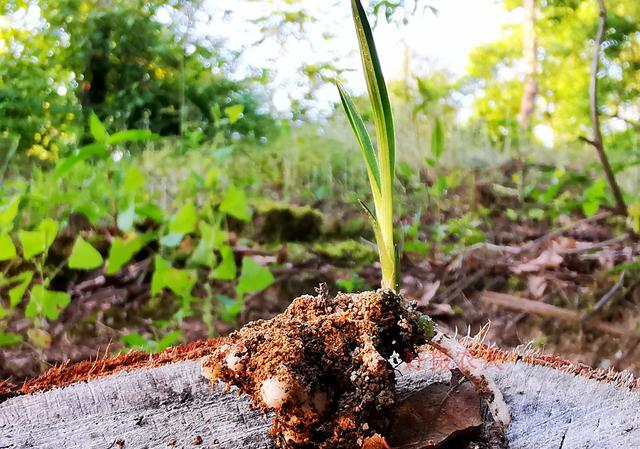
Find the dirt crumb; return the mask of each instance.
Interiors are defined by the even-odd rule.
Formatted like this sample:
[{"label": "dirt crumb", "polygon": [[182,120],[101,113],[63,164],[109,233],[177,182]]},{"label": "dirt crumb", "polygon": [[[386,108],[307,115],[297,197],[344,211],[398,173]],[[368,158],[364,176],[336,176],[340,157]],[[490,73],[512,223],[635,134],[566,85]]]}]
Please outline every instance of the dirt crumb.
[{"label": "dirt crumb", "polygon": [[276,414],[273,431],[277,447],[289,449],[352,449],[361,447],[366,439],[377,433],[383,435],[388,431],[396,401],[394,368],[389,361],[394,352],[404,360],[414,357],[417,346],[425,343],[425,333],[418,314],[413,305],[396,295],[388,292],[370,292],[359,294],[340,294],[333,298],[323,295],[297,297],[284,313],[268,321],[261,320],[251,323],[224,339],[214,353],[203,361],[203,374],[213,381],[222,381],[249,395],[262,409],[274,409]]}]

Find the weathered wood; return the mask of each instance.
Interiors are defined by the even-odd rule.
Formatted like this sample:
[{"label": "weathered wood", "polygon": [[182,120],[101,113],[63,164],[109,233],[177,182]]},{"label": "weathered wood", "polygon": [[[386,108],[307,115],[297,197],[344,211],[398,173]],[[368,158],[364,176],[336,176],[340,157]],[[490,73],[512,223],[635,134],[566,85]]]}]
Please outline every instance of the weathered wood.
[{"label": "weathered wood", "polygon": [[[201,377],[199,361],[190,361],[156,368],[124,373],[57,390],[9,399],[0,405],[0,449],[45,448],[119,449],[124,448],[193,448],[258,449],[271,447],[271,439],[268,434],[272,417],[250,407],[247,400],[221,388],[214,389]],[[490,365],[488,371],[503,393],[512,413],[512,423],[508,431],[510,446],[515,449],[576,448],[631,448],[640,446],[640,393],[612,385],[546,368],[519,363]],[[398,381],[398,391],[402,398],[430,383],[447,379],[450,374],[427,360],[422,360],[420,370],[413,367],[403,370]],[[195,437],[203,438],[200,446],[193,446]],[[175,440],[175,446],[167,445]]]}]

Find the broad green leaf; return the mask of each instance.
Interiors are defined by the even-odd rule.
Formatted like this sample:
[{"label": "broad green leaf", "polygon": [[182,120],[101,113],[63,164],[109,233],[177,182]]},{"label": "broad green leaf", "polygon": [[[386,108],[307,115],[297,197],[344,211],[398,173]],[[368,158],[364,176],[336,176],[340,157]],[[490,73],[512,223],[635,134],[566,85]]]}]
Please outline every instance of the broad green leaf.
[{"label": "broad green leaf", "polygon": [[12,346],[21,343],[24,339],[20,334],[9,332],[6,333],[0,330],[0,346]]},{"label": "broad green leaf", "polygon": [[181,233],[170,233],[165,235],[160,239],[159,243],[163,246],[170,248],[174,248],[178,246],[182,241],[185,235]]},{"label": "broad green leaf", "polygon": [[94,247],[80,236],[76,240],[72,249],[72,252],[68,261],[68,264],[71,269],[81,269],[85,270],[94,269],[101,266],[103,263],[103,257]]},{"label": "broad green leaf", "polygon": [[5,309],[4,308],[0,302],[0,320],[4,319],[7,315],[7,313]]},{"label": "broad green leaf", "polygon": [[[379,149],[378,159],[383,183],[388,182],[391,189],[393,186],[393,169],[395,165],[395,134],[391,107],[388,93],[372,33],[364,8],[359,0],[352,0],[353,17],[360,46],[360,52],[371,103]],[[390,173],[384,173],[389,169]]]},{"label": "broad green leaf", "polygon": [[218,308],[218,312],[222,320],[228,323],[234,322],[238,317],[242,310],[244,302],[241,297],[236,299],[234,299],[222,294],[217,296],[219,306]]},{"label": "broad green leaf", "polygon": [[67,293],[63,292],[47,290],[43,285],[37,285],[32,288],[29,302],[25,310],[25,316],[29,318],[34,318],[38,316],[43,316],[50,320],[54,320],[58,318],[60,314],[69,304],[71,300],[70,296]]},{"label": "broad green leaf", "polygon": [[57,235],[59,227],[59,223],[53,219],[47,218],[42,221],[34,231],[19,231],[18,237],[22,248],[24,260],[30,260],[36,256],[47,252]]},{"label": "broad green leaf", "polygon": [[13,224],[18,212],[21,198],[20,196],[15,196],[6,204],[0,207],[0,231],[9,231],[13,228]]},{"label": "broad green leaf", "polygon": [[144,175],[142,171],[138,165],[134,163],[127,171],[123,183],[122,187],[125,193],[130,194],[136,193],[138,191],[143,187],[145,182]]},{"label": "broad green leaf", "polygon": [[230,215],[242,221],[250,221],[251,216],[246,197],[245,192],[232,185],[228,189],[220,206],[220,211],[228,215]]},{"label": "broad green leaf", "polygon": [[193,203],[189,203],[181,208],[173,217],[169,226],[169,232],[177,234],[188,234],[195,231],[197,222],[197,211]]},{"label": "broad green leaf", "polygon": [[443,126],[441,120],[438,118],[436,118],[432,132],[431,141],[431,149],[433,157],[436,161],[440,159],[444,151],[444,140],[445,142]]},{"label": "broad green leaf", "polygon": [[596,214],[600,208],[601,204],[605,202],[606,198],[606,193],[607,187],[604,179],[600,179],[595,182],[588,188],[584,191],[583,195],[582,210],[587,217],[590,217]]},{"label": "broad green leaf", "polygon": [[90,115],[89,123],[90,131],[92,136],[96,142],[105,142],[109,136],[103,124],[93,110]]},{"label": "broad green leaf", "polygon": [[274,278],[270,270],[266,267],[262,266],[250,257],[244,257],[242,261],[241,273],[235,290],[245,293],[250,293],[262,290],[273,284]]},{"label": "broad green leaf", "polygon": [[12,278],[12,282],[20,282],[9,290],[9,303],[11,308],[14,308],[20,304],[24,295],[32,280],[33,276],[33,271],[26,271]]},{"label": "broad green leaf", "polygon": [[16,248],[10,236],[6,233],[0,233],[0,261],[5,261],[10,260],[16,257],[17,253]]},{"label": "broad green leaf", "polygon": [[201,237],[196,247],[188,261],[188,265],[192,267],[201,266],[211,268],[215,267],[216,259],[214,250],[215,248],[215,227],[201,221],[199,228]]},{"label": "broad green leaf", "polygon": [[133,256],[139,252],[149,240],[153,238],[153,234],[143,234],[125,239],[118,237],[113,240],[111,246],[105,271],[107,275],[112,275],[116,273],[127,263],[131,260]]},{"label": "broad green leaf", "polygon": [[159,340],[156,342],[156,346],[155,350],[158,352],[161,352],[168,348],[177,344],[183,337],[182,331],[177,330],[173,330],[175,331],[170,332],[165,335]]},{"label": "broad green leaf", "polygon": [[197,278],[195,272],[191,270],[179,269],[173,268],[170,263],[159,256],[155,256],[155,267],[151,283],[151,294],[154,296],[164,289],[168,288],[177,295],[181,297],[186,297],[191,295],[191,291],[195,285]]},{"label": "broad green leaf", "polygon": [[135,211],[137,215],[142,217],[146,217],[160,224],[164,219],[164,213],[161,207],[154,203],[150,202],[142,205],[137,205]]},{"label": "broad green leaf", "polygon": [[124,232],[128,232],[132,230],[135,223],[137,219],[137,216],[134,204],[131,202],[127,208],[123,211],[118,211],[117,222],[118,228]]},{"label": "broad green leaf", "polygon": [[379,192],[381,188],[380,172],[373,145],[365,125],[361,117],[357,111],[350,97],[339,81],[337,84],[343,106],[347,116],[363,154],[365,160],[370,181],[372,188],[376,188]]},{"label": "broad green leaf", "polygon": [[132,347],[141,349],[145,351],[149,352],[152,346],[150,341],[149,341],[141,335],[136,333],[132,333],[124,335],[120,338],[120,343],[127,347]]},{"label": "broad green leaf", "polygon": [[224,112],[228,119],[230,124],[234,124],[242,118],[244,110],[244,104],[238,104],[236,105],[230,106],[224,109]]},{"label": "broad green leaf", "polygon": [[159,135],[147,130],[127,130],[123,131],[120,131],[113,134],[106,139],[106,143],[111,144],[117,144],[129,142],[148,141],[152,141],[157,140],[161,137]]},{"label": "broad green leaf", "polygon": [[235,279],[237,270],[234,253],[232,247],[228,245],[222,245],[220,248],[221,257],[221,261],[211,273],[210,276],[212,279],[223,280],[231,280]]}]

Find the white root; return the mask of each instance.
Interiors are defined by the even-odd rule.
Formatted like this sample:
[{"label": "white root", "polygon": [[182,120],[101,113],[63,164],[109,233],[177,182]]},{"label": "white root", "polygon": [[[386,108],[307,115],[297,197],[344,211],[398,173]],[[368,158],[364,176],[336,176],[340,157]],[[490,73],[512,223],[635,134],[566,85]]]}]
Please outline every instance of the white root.
[{"label": "white root", "polygon": [[511,421],[511,414],[502,394],[493,380],[489,377],[485,375],[485,362],[477,359],[473,359],[471,364],[468,360],[468,349],[466,348],[454,338],[448,336],[436,328],[435,333],[429,344],[452,360],[466,379],[473,383],[481,395],[487,402],[491,414],[495,421],[500,422],[505,427],[509,425]]}]

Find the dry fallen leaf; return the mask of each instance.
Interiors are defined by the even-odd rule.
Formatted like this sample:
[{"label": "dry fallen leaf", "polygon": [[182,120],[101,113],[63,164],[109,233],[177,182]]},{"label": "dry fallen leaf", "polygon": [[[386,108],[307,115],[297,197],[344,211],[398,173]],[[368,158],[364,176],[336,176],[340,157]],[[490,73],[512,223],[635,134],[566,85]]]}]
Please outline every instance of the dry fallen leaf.
[{"label": "dry fallen leaf", "polygon": [[515,274],[531,272],[539,272],[548,269],[554,269],[560,267],[560,266],[564,260],[559,254],[552,249],[547,249],[540,254],[537,258],[525,263],[517,265],[511,269]]},{"label": "dry fallen leaf", "polygon": [[389,443],[399,449],[429,449],[436,448],[460,433],[472,430],[480,426],[483,422],[480,409],[480,398],[474,386],[468,382],[464,382],[455,388],[443,383],[432,384],[408,398],[398,405]]},{"label": "dry fallen leaf", "polygon": [[392,449],[387,443],[385,439],[378,434],[374,434],[373,436],[366,439],[361,449]]},{"label": "dry fallen leaf", "polygon": [[527,280],[528,284],[528,289],[533,298],[540,298],[543,296],[548,284],[546,278],[541,276],[530,275]]}]

